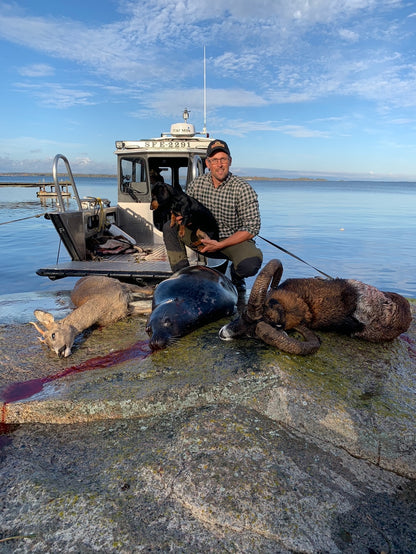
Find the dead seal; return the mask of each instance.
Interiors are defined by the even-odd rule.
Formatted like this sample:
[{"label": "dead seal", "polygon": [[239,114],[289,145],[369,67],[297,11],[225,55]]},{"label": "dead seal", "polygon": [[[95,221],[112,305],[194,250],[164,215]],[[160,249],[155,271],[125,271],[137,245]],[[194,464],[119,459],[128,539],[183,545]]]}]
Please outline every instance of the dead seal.
[{"label": "dead seal", "polygon": [[146,330],[150,337],[149,344],[152,350],[162,349],[170,344],[175,340],[208,323],[231,315],[234,311],[238,297],[236,289],[232,283],[226,276],[214,269],[204,266],[189,266],[178,271],[169,278],[161,282],[155,289],[153,298],[152,311],[148,319]]}]

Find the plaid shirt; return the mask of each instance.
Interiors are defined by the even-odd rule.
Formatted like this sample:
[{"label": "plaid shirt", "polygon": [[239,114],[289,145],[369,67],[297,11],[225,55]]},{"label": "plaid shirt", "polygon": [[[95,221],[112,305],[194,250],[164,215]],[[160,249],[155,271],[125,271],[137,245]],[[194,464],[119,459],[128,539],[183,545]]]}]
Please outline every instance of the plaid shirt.
[{"label": "plaid shirt", "polygon": [[239,231],[247,231],[255,236],[259,233],[261,224],[258,200],[257,194],[249,184],[241,178],[229,173],[225,181],[221,183],[218,189],[214,187],[210,172],[198,177],[188,184],[186,192],[210,209],[217,221],[220,233],[220,241]]}]

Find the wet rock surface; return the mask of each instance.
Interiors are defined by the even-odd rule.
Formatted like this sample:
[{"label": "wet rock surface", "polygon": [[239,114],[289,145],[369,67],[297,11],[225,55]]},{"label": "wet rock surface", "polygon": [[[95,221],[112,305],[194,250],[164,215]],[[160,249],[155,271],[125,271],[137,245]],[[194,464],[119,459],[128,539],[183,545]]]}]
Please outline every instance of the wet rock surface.
[{"label": "wet rock surface", "polygon": [[[36,395],[4,405],[0,455],[0,552],[272,552],[349,553],[416,552],[416,428],[415,421],[416,327],[414,319],[410,330],[394,342],[376,345],[321,332],[322,346],[316,354],[305,358],[287,355],[250,339],[225,343],[216,338],[221,321],[189,335],[167,349],[101,368],[69,374],[45,383]],[[13,383],[59,374],[66,368],[146,340],[143,319],[125,320],[105,329],[93,331],[68,360],[60,360],[44,350],[36,340],[36,331],[29,325],[2,326],[0,340],[3,389]]]}]

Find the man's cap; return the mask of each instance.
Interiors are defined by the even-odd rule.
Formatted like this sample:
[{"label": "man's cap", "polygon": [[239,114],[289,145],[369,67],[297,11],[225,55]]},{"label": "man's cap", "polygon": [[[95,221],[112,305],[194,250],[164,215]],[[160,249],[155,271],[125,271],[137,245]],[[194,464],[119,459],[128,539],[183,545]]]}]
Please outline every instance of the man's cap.
[{"label": "man's cap", "polygon": [[210,157],[216,153],[216,152],[221,151],[225,153],[229,156],[231,157],[230,151],[226,142],[217,139],[212,141],[211,141],[207,149],[207,157]]}]

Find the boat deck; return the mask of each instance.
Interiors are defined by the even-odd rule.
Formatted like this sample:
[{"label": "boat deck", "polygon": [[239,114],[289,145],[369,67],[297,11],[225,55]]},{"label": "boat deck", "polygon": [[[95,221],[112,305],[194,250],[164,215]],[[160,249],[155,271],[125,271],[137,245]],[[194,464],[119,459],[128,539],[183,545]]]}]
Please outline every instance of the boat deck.
[{"label": "boat deck", "polygon": [[[49,277],[52,281],[66,277],[81,277],[89,275],[104,275],[122,280],[140,283],[152,281],[159,281],[170,277],[172,273],[164,244],[142,246],[143,251],[129,254],[120,254],[106,255],[93,260],[60,262],[54,265],[41,268],[36,271],[37,275]],[[223,259],[207,258],[188,249],[188,258],[190,265],[207,265],[224,272],[227,266],[227,261]]]},{"label": "boat deck", "polygon": [[153,279],[163,279],[168,277],[172,274],[164,245],[143,246],[143,253],[139,252],[128,254],[116,254],[99,257],[94,260],[61,262],[58,264],[38,269],[36,273],[41,276],[46,276],[53,280],[66,277],[79,277],[89,275],[105,275],[111,277],[128,280],[137,281]]}]

